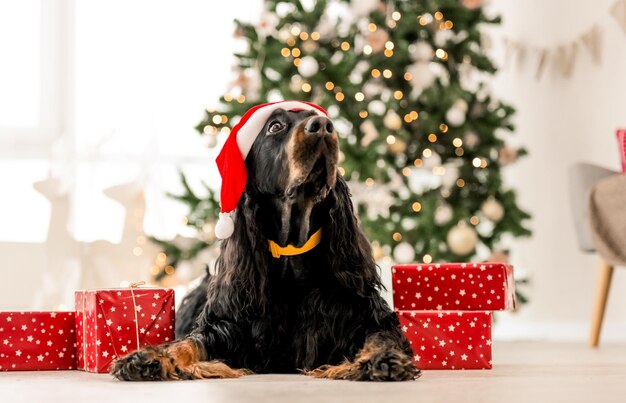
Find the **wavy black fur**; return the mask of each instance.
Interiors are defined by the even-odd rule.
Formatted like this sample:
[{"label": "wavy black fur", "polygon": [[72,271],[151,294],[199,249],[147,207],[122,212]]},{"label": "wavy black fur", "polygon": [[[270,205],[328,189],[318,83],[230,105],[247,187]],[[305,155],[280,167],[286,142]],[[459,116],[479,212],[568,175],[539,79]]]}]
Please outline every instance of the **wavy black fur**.
[{"label": "wavy black fur", "polygon": [[[256,373],[288,373],[359,360],[358,368],[341,378],[359,380],[404,380],[417,378],[419,371],[411,364],[412,351],[400,328],[398,319],[378,293],[382,286],[370,245],[358,225],[347,184],[336,171],[335,144],[328,140],[326,146],[314,143],[323,150],[316,154],[317,147],[304,150],[311,160],[311,172],[289,192],[285,188],[294,184],[287,183],[280,173],[290,168],[285,143],[301,133],[303,122],[310,114],[283,113],[279,116],[290,130],[289,137],[281,140],[260,134],[246,161],[249,173],[248,183],[235,214],[235,233],[228,239],[223,241],[214,276],[207,276],[202,285],[187,297],[178,315],[177,337],[191,339],[202,346],[207,360],[220,360],[234,368],[246,368]],[[323,233],[322,242],[311,251],[298,256],[273,258],[268,249],[268,237],[282,243],[300,244],[321,226]],[[303,234],[297,234],[304,224],[308,230]],[[366,343],[370,346],[366,355],[362,353]],[[307,210],[314,198],[313,208]]]}]

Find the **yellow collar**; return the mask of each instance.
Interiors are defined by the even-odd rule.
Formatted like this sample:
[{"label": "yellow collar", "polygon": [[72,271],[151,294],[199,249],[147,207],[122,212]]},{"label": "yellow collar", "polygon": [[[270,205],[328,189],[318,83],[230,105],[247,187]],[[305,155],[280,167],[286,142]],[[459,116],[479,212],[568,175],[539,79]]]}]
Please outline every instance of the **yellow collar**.
[{"label": "yellow collar", "polygon": [[305,243],[302,247],[296,247],[292,245],[288,245],[284,247],[279,246],[275,241],[269,240],[269,248],[274,258],[279,258],[282,256],[293,256],[303,254],[311,250],[317,246],[320,242],[322,238],[322,230],[321,228],[313,234]]}]

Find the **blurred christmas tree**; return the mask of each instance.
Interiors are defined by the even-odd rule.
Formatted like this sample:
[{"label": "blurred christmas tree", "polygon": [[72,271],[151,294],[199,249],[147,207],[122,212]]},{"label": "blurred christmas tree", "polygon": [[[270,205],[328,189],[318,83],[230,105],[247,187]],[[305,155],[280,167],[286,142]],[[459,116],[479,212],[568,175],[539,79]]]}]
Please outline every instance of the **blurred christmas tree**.
[{"label": "blurred christmas tree", "polygon": [[[517,206],[515,192],[504,186],[500,169],[525,154],[524,150],[507,146],[504,139],[513,129],[511,122],[513,108],[493,98],[485,83],[497,70],[484,51],[480,24],[497,24],[501,20],[485,16],[480,0],[364,1],[271,1],[266,2],[266,11],[257,26],[237,21],[235,35],[247,43],[247,51],[236,54],[238,62],[236,77],[222,98],[218,110],[209,110],[197,129],[211,147],[219,144],[242,114],[255,104],[286,99],[308,100],[327,109],[341,137],[341,174],[349,179],[362,226],[373,243],[376,258],[398,262],[465,261],[472,259],[507,259],[500,247],[502,235],[523,236],[531,234],[523,222],[530,216]],[[196,196],[185,183],[186,193],[177,197],[190,206],[189,224],[205,234],[217,217],[218,204],[212,191],[204,200]],[[163,242],[168,259],[162,267],[175,266],[179,260],[213,244],[215,240],[200,239],[192,251],[184,251]]]}]

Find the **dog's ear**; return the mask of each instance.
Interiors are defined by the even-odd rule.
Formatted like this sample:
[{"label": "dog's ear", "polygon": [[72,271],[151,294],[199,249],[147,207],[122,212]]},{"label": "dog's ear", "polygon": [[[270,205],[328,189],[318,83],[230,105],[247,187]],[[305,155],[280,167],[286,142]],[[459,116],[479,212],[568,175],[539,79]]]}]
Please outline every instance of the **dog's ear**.
[{"label": "dog's ear", "polygon": [[331,253],[329,257],[333,273],[343,287],[355,290],[361,295],[365,295],[373,288],[383,288],[372,253],[371,247],[367,239],[358,226],[358,221],[355,215],[348,186],[344,179],[338,173],[336,184],[329,196],[331,203],[328,222],[324,229],[325,236],[329,242],[328,246]]},{"label": "dog's ear", "polygon": [[220,274],[210,286],[209,293],[209,302],[214,312],[227,314],[236,317],[240,314],[247,313],[261,314],[267,301],[264,291],[267,283],[267,240],[257,226],[255,216],[258,206],[250,202],[248,194],[244,193],[234,215],[235,229],[233,235],[222,242],[220,255],[216,263],[216,269]]}]

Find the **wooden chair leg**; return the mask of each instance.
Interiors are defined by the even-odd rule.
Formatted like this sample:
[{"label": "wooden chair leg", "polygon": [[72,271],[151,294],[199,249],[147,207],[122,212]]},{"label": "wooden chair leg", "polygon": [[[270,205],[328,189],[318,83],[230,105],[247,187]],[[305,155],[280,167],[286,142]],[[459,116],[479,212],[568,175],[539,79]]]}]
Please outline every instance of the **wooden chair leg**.
[{"label": "wooden chair leg", "polygon": [[613,272],[613,267],[601,258],[600,257],[600,262],[596,287],[596,292],[594,306],[589,343],[590,347],[596,347],[598,346],[605,310],[609,290]]}]

